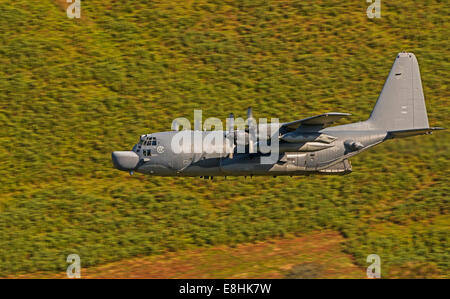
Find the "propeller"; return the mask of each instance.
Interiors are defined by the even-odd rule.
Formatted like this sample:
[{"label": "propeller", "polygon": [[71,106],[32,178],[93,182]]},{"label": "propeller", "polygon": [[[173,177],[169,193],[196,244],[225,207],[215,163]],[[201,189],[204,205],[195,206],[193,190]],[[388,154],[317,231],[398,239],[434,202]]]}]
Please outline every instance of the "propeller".
[{"label": "propeller", "polygon": [[256,125],[255,121],[253,117],[252,111],[252,107],[248,107],[247,112],[248,131],[248,135],[249,151],[250,154],[255,153],[254,148],[255,139],[256,135]]},{"label": "propeller", "polygon": [[247,143],[249,147],[249,154],[255,153],[255,149],[254,145],[256,140],[256,123],[253,117],[252,111],[252,107],[249,107],[247,111],[247,120],[248,132],[240,130],[235,130],[235,121],[234,114],[230,112],[227,122],[227,138],[232,145],[229,156],[230,159],[233,159],[234,150],[237,142],[241,146],[243,141],[245,146]]},{"label": "propeller", "polygon": [[201,129],[201,124],[198,120],[194,120],[194,131],[200,131]]},{"label": "propeller", "polygon": [[233,159],[234,150],[235,146],[235,141],[234,130],[235,132],[234,123],[234,114],[232,113],[230,113],[228,118],[227,121],[227,136],[228,140],[230,143],[231,144],[229,156],[230,159]]},{"label": "propeller", "polygon": [[227,129],[229,133],[234,132],[234,114],[232,113],[230,113],[228,118]]},{"label": "propeller", "polygon": [[179,131],[179,124],[177,120],[174,120],[172,123],[172,130],[175,131]]},{"label": "propeller", "polygon": [[247,112],[247,117],[248,119],[253,118],[252,111],[252,107],[248,107]]}]

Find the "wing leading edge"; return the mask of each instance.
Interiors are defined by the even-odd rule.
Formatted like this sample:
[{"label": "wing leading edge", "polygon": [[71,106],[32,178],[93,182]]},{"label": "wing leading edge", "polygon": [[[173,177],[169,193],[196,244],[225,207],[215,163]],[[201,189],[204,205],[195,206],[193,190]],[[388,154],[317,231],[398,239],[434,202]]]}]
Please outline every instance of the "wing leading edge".
[{"label": "wing leading edge", "polygon": [[340,119],[348,116],[352,114],[347,113],[329,112],[331,113],[327,113],[307,118],[286,123],[285,123],[281,126],[291,130],[295,130],[296,129],[300,126],[319,126],[322,128],[328,127],[329,126]]}]

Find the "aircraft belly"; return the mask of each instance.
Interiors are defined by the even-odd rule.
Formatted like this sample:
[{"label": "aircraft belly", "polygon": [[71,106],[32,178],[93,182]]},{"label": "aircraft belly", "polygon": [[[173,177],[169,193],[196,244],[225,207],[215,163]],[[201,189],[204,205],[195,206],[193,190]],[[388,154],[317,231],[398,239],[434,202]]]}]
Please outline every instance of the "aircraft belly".
[{"label": "aircraft belly", "polygon": [[192,162],[194,157],[194,155],[190,153],[182,153],[184,154],[179,154],[174,158],[169,161],[169,163],[170,167],[178,172],[180,172],[187,168]]},{"label": "aircraft belly", "polygon": [[[252,158],[247,156],[241,157],[236,157],[233,159],[225,158],[221,160],[220,169],[224,175],[288,175],[297,172],[301,172],[305,170],[304,164],[304,160],[294,155],[289,157],[284,161],[278,161],[277,163],[269,164],[261,164],[261,157],[259,156]],[[301,158],[302,156],[300,153],[299,155]]]},{"label": "aircraft belly", "polygon": [[136,171],[141,173],[150,174],[148,175],[167,176],[171,176],[176,175],[176,171],[170,168],[163,165],[157,164],[152,164],[148,163],[139,167]]},{"label": "aircraft belly", "polygon": [[220,158],[213,158],[211,159],[201,159],[194,163],[190,165],[180,173],[183,176],[210,176],[219,175],[221,174],[220,165]]}]

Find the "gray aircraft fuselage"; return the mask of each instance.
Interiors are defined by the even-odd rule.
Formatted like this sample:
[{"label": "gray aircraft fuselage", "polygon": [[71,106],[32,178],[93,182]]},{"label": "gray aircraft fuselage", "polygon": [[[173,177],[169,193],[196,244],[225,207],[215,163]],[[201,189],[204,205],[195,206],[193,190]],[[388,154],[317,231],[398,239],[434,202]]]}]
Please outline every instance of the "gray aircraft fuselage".
[{"label": "gray aircraft fuselage", "polygon": [[[252,154],[248,152],[231,154],[225,151],[217,153],[199,152],[175,153],[172,147],[172,140],[179,131],[158,132],[141,136],[139,143],[134,146],[132,151],[118,151],[112,153],[113,164],[119,170],[142,173],[157,176],[185,176],[196,177],[231,176],[273,176],[288,175],[293,176],[309,174],[346,174],[352,171],[351,165],[348,159],[386,140],[430,133],[440,128],[429,128],[427,115],[417,60],[413,53],[399,53],[369,119],[365,121],[337,126],[329,126],[334,122],[349,114],[339,113],[329,113],[296,121],[281,124],[275,135],[279,140],[278,158],[275,163],[267,164],[261,163],[261,158],[265,155],[258,151]],[[214,131],[199,131],[203,140]],[[224,137],[232,130],[223,131]]]},{"label": "gray aircraft fuselage", "polygon": [[[157,141],[157,145],[144,146],[138,144],[133,148],[142,163],[132,170],[142,173],[161,176],[245,176],[270,175],[274,176],[283,175],[299,175],[310,174],[314,172],[328,174],[345,174],[351,171],[350,164],[344,163],[346,159],[371,147],[385,140],[388,132],[383,131],[346,128],[342,125],[317,131],[318,133],[338,137],[333,142],[332,147],[316,151],[299,152],[294,150],[302,147],[306,142],[292,143],[280,141],[279,162],[272,164],[261,164],[261,154],[252,154],[246,153],[236,154],[231,159],[227,153],[180,153],[176,154],[171,151],[171,143],[172,137],[176,132],[162,132],[150,134],[143,138],[154,137]],[[362,144],[363,148],[358,149],[344,144],[348,140]],[[203,139],[210,131],[202,131]],[[149,156],[143,154],[149,150]],[[333,170],[332,165],[339,164]]]}]

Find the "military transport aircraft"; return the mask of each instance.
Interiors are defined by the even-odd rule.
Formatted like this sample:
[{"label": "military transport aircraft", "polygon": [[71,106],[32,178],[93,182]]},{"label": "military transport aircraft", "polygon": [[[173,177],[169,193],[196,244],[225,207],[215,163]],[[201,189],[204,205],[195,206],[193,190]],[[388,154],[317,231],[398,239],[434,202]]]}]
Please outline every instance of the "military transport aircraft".
[{"label": "military transport aircraft", "polygon": [[[210,152],[200,145],[200,151],[180,151],[173,148],[173,140],[179,133],[201,136],[187,147],[193,149],[196,140],[201,143],[218,131],[202,131],[198,128],[180,131],[176,124],[171,131],[154,133],[141,136],[139,141],[131,151],[113,151],[112,156],[113,164],[117,169],[130,172],[137,172],[157,176],[194,176],[208,178],[215,176],[269,176],[288,175],[293,176],[309,174],[346,174],[352,171],[349,158],[389,139],[425,134],[429,134],[433,131],[443,129],[429,126],[418,63],[414,54],[402,52],[396,58],[379,97],[369,118],[365,121],[330,127],[333,123],[350,114],[333,112],[285,123],[280,123],[275,131],[268,128],[264,134],[251,132],[256,131],[255,126],[251,125],[253,120],[251,107],[248,111],[247,127],[235,130],[234,115],[229,116],[227,130],[218,132],[226,139],[223,152]],[[276,159],[270,163],[261,161],[268,155],[260,150],[260,143],[271,138],[277,142]],[[237,151],[243,147],[244,151]]]}]

